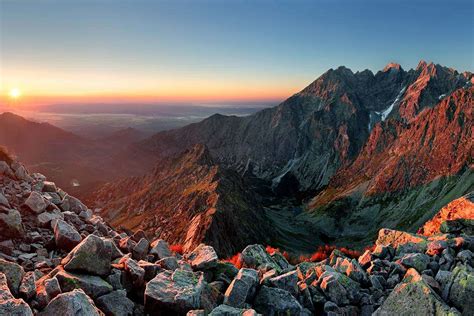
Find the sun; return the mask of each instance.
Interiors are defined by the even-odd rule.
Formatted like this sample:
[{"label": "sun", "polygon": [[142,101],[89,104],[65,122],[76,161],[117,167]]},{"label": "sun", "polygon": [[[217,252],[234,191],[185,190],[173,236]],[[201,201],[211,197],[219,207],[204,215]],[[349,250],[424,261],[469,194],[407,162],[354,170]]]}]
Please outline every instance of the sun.
[{"label": "sun", "polygon": [[21,95],[21,90],[17,88],[12,88],[9,92],[9,94],[10,98],[14,99],[18,99]]}]

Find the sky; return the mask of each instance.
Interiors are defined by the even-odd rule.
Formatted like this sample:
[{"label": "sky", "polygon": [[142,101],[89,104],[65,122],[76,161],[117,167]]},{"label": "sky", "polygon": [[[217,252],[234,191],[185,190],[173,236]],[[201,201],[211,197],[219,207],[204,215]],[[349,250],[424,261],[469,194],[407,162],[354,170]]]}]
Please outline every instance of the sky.
[{"label": "sky", "polygon": [[455,68],[460,71],[474,70],[474,2],[470,0],[429,1],[399,0],[348,1],[338,0],[307,1],[233,0],[158,1],[130,0],[68,0],[0,0],[0,99],[6,100],[14,87],[20,90],[22,103],[89,102],[117,102],[124,101],[184,103],[261,102],[279,102],[302,89],[328,69],[344,65],[355,71],[367,69],[380,70],[389,62],[398,62],[406,69],[413,68],[422,59]]}]

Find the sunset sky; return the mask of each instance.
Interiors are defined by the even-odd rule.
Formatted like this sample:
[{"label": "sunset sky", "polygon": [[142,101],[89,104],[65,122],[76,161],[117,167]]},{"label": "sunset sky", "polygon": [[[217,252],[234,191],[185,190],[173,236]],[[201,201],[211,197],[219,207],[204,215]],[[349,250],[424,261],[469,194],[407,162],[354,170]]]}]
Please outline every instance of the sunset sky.
[{"label": "sunset sky", "polygon": [[34,0],[0,1],[0,95],[4,101],[14,88],[20,89],[23,102],[81,102],[134,100],[143,101],[178,102],[279,101],[300,90],[329,68],[344,65],[355,70],[378,70],[391,61],[399,62],[405,69],[415,67],[421,58],[461,70],[474,70],[474,48],[473,1],[431,1],[343,1],[339,0],[315,1],[230,1],[208,0],[184,1],[122,1],[100,0],[60,1]]}]

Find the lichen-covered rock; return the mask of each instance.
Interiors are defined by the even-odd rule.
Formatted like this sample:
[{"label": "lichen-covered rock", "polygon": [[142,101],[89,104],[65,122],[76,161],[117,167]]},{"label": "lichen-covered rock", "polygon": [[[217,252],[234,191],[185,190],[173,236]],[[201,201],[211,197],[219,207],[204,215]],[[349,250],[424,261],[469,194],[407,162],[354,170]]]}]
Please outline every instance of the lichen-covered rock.
[{"label": "lichen-covered rock", "polygon": [[424,253],[427,248],[427,243],[426,239],[421,236],[411,234],[406,232],[393,230],[389,229],[380,229],[379,232],[378,237],[376,241],[376,245],[391,246],[396,249],[396,254],[402,254],[410,252],[419,252]]},{"label": "lichen-covered rock", "polygon": [[141,238],[139,241],[132,250],[132,255],[136,260],[140,260],[145,259],[148,253],[149,245],[150,247],[149,241],[145,238]]},{"label": "lichen-covered rock", "polygon": [[118,290],[120,291],[115,291],[108,294],[102,296],[97,299],[97,305],[107,316],[111,315],[116,316],[132,316],[134,309],[134,303],[126,296],[126,292],[123,290]]},{"label": "lichen-covered rock", "polygon": [[145,294],[145,309],[148,313],[152,313],[158,310],[163,313],[178,313],[183,314],[192,309],[199,309],[201,304],[200,299],[204,284],[204,278],[202,272],[195,273],[177,268],[174,272],[168,271],[164,271],[160,273],[146,285]]},{"label": "lichen-covered rock", "polygon": [[55,297],[46,307],[43,311],[38,314],[39,316],[62,315],[87,316],[100,316],[104,314],[99,310],[97,308],[92,300],[80,289],[76,289],[71,292],[61,294]]},{"label": "lichen-covered rock", "polygon": [[461,311],[463,315],[467,315],[473,312],[474,300],[474,273],[472,269],[469,269],[464,266],[456,266],[452,272],[448,299],[450,303]]},{"label": "lichen-covered rock", "polygon": [[204,269],[209,269],[215,267],[217,264],[218,257],[213,247],[201,244],[192,251],[192,252],[186,255],[186,259],[190,262],[192,267],[199,270]]},{"label": "lichen-covered rock", "polygon": [[112,286],[101,278],[97,276],[80,274],[64,271],[59,271],[55,276],[58,280],[62,292],[69,292],[79,288],[83,290],[87,295],[94,299],[111,292],[114,288]]},{"label": "lichen-covered rock", "polygon": [[209,316],[256,316],[258,315],[255,310],[251,309],[241,309],[233,307],[227,305],[223,305],[225,304],[217,306],[210,314],[209,312]]},{"label": "lichen-covered rock", "polygon": [[0,259],[0,272],[4,273],[6,277],[10,290],[16,297],[18,294],[20,285],[25,273],[24,268],[19,265],[13,262],[5,261],[7,260]]},{"label": "lichen-covered rock", "polygon": [[241,256],[242,261],[245,267],[251,268],[259,270],[267,270],[274,269],[281,272],[281,268],[275,262],[262,245],[254,244],[256,245],[249,245],[242,251]]},{"label": "lichen-covered rock", "polygon": [[101,276],[105,276],[109,274],[111,267],[111,250],[104,241],[104,240],[94,234],[89,235],[68,254],[61,262],[64,266],[65,270],[70,271],[78,271],[97,275]]},{"label": "lichen-covered rock", "polygon": [[23,297],[28,300],[34,297],[36,293],[36,283],[35,285],[36,279],[35,274],[32,270],[28,272],[27,271],[23,277],[23,278],[19,288],[19,294]]},{"label": "lichen-covered rock", "polygon": [[407,254],[402,257],[398,262],[404,266],[408,268],[412,268],[416,269],[420,273],[426,269],[430,261],[429,257],[427,255],[419,253],[415,253],[411,254]]},{"label": "lichen-covered rock", "polygon": [[22,218],[20,212],[14,209],[10,209],[5,213],[0,213],[0,235],[10,238],[19,238],[24,235],[24,231],[22,223]]},{"label": "lichen-covered rock", "polygon": [[255,299],[254,306],[255,310],[259,313],[266,315],[300,315],[303,309],[302,307],[295,297],[291,295],[288,291],[276,288],[271,288],[266,286],[262,286]]},{"label": "lichen-covered rock", "polygon": [[407,272],[402,282],[396,286],[380,308],[375,311],[374,315],[459,315],[459,312],[450,308],[423,280],[419,273],[411,267]]}]

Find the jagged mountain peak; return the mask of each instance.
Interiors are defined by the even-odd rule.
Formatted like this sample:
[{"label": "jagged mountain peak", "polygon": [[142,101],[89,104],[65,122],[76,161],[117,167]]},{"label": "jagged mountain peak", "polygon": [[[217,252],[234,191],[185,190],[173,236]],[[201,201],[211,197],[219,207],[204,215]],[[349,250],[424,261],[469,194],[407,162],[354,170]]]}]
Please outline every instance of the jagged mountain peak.
[{"label": "jagged mountain peak", "polygon": [[392,71],[397,71],[402,70],[402,68],[400,64],[392,62],[390,62],[384,67],[383,72]]}]

